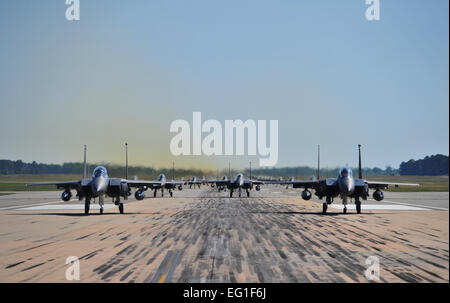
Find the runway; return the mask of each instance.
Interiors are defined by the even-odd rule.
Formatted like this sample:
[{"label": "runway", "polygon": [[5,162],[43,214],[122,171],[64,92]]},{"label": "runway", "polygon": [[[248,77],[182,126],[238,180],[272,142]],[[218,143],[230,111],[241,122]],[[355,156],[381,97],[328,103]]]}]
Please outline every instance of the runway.
[{"label": "runway", "polygon": [[[366,276],[368,256],[378,258],[380,266],[380,282],[449,282],[449,232],[448,193],[386,193],[386,202],[363,201],[363,215],[358,215],[350,209],[345,216],[339,208],[340,202],[335,202],[337,208],[330,207],[328,215],[321,215],[321,204],[316,201],[305,201],[300,198],[300,191],[277,186],[265,186],[261,192],[252,191],[253,198],[228,198],[228,192],[219,193],[213,188],[175,190],[175,198],[148,198],[142,201],[128,200],[123,216],[113,204],[101,215],[93,209],[91,216],[84,216],[80,201],[65,203],[59,200],[60,192],[27,192],[0,197],[0,282],[67,282],[65,273],[69,265],[65,264],[67,256],[76,256],[80,261],[81,282],[147,282],[156,283],[179,282],[370,282]],[[370,209],[365,209],[364,205],[378,205]]]}]

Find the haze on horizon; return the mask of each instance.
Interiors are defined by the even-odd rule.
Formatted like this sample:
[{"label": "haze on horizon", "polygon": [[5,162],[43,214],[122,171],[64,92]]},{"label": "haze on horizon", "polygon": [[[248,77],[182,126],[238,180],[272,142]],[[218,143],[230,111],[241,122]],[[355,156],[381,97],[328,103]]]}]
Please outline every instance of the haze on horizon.
[{"label": "haze on horizon", "polygon": [[0,125],[0,159],[57,163],[82,161],[83,145],[88,144],[88,162],[124,164],[124,142],[129,142],[130,164],[170,168],[174,160],[177,167],[227,168],[229,160],[234,168],[246,168],[250,160],[256,168],[259,157],[199,156],[174,157],[170,154],[169,143],[173,135],[169,133],[170,122],[177,119],[192,120],[192,112],[201,111],[203,119],[279,120],[279,154],[277,167],[292,166],[317,166],[317,144],[321,145],[321,167],[357,166],[357,144],[363,145],[363,166],[384,168],[388,165],[397,168],[401,162],[434,154],[449,154],[449,62],[448,1],[430,1],[414,0],[382,1],[380,21],[368,22],[364,17],[365,1],[287,1],[280,3],[267,0],[231,1],[224,2],[203,0],[159,2],[139,0],[129,3],[122,1],[81,1],[81,21],[69,23],[64,16],[66,7],[63,0],[40,1],[9,0],[0,2]]}]

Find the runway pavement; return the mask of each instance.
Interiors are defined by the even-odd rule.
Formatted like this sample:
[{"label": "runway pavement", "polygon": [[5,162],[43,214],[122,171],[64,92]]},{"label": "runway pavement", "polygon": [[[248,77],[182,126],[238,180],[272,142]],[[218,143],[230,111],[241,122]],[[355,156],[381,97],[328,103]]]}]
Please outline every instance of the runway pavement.
[{"label": "runway pavement", "polygon": [[84,216],[80,201],[62,202],[59,198],[61,192],[26,192],[0,197],[0,282],[67,282],[65,273],[69,266],[65,264],[67,256],[76,256],[80,261],[81,282],[361,282],[369,282],[365,274],[368,266],[365,261],[379,258],[380,282],[449,282],[449,233],[448,193],[386,193],[386,202],[363,201],[363,214],[358,215],[353,211],[344,215],[339,208],[340,202],[335,202],[337,208],[330,207],[328,215],[321,215],[321,204],[316,201],[305,201],[300,198],[300,191],[279,186],[267,186],[250,198],[228,198],[228,192],[219,193],[213,188],[175,190],[175,198],[148,198],[142,201],[128,200],[124,215],[120,215],[116,207],[107,200],[108,207],[102,216],[95,209],[90,216]]}]

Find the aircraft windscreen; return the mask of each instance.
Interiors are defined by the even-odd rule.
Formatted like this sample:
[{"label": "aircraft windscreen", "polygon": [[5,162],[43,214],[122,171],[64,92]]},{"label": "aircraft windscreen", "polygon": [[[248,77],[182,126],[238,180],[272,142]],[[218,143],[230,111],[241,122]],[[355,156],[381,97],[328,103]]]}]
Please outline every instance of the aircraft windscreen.
[{"label": "aircraft windscreen", "polygon": [[93,174],[94,179],[96,177],[102,176],[105,177],[107,176],[107,172],[105,167],[100,166],[96,168],[95,167]]},{"label": "aircraft windscreen", "polygon": [[347,167],[343,167],[342,169],[341,167],[340,174],[339,172],[340,176],[344,177],[348,177],[348,176],[352,177],[352,171],[351,169]]}]

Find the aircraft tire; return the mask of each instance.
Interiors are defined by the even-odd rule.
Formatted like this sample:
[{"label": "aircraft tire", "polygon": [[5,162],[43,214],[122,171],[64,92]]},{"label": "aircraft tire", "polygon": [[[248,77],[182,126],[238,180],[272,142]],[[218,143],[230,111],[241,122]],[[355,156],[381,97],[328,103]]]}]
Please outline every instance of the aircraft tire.
[{"label": "aircraft tire", "polygon": [[346,214],[347,212],[347,208],[345,206],[343,209],[343,213]]},{"label": "aircraft tire", "polygon": [[124,212],[124,207],[123,203],[120,203],[119,206],[119,210],[120,214],[123,214]]},{"label": "aircraft tire", "polygon": [[90,205],[90,201],[91,200],[87,199],[85,201],[85,215],[89,215]]},{"label": "aircraft tire", "polygon": [[356,203],[356,208],[357,214],[361,214],[361,203],[362,202],[358,201]]},{"label": "aircraft tire", "polygon": [[156,197],[156,190],[154,190],[154,192],[153,196]]},{"label": "aircraft tire", "polygon": [[323,205],[322,213],[325,214],[326,214],[327,210],[327,203],[323,203],[322,207]]},{"label": "aircraft tire", "polygon": [[170,195],[170,197],[173,197],[173,192],[171,190]]},{"label": "aircraft tire", "polygon": [[250,195],[250,191],[247,191],[247,196],[249,199]]},{"label": "aircraft tire", "polygon": [[103,214],[103,208],[100,208],[100,214]]}]

